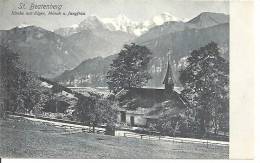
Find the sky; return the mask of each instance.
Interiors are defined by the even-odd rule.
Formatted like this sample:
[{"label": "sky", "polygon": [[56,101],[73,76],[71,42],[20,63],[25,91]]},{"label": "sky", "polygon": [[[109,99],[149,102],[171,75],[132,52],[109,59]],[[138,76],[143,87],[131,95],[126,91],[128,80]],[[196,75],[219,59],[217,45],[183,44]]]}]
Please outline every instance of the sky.
[{"label": "sky", "polygon": [[[3,30],[9,29],[22,24],[33,25],[39,26],[47,29],[51,30],[62,27],[67,27],[76,24],[83,20],[90,15],[95,15],[103,18],[106,17],[115,17],[121,14],[125,15],[129,18],[135,21],[142,21],[147,20],[151,18],[164,12],[168,12],[177,17],[181,19],[188,20],[197,16],[202,12],[213,12],[229,14],[229,1],[214,0],[216,1],[194,0],[0,0],[0,29]],[[83,16],[52,16],[22,15],[11,15],[12,11],[22,11],[24,12],[29,11],[29,7],[31,3],[38,4],[44,4],[63,5],[61,11],[62,12],[75,11],[79,11],[87,14]],[[26,9],[18,9],[20,1],[26,5]],[[48,12],[50,10],[44,10]]]}]

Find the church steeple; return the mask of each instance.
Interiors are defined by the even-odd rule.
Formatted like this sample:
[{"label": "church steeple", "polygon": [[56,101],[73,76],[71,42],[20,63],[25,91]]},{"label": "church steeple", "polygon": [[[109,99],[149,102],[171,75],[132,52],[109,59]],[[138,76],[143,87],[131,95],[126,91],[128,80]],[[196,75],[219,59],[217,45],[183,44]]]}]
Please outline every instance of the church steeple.
[{"label": "church steeple", "polygon": [[163,82],[164,86],[165,84],[165,89],[168,90],[173,90],[174,88],[174,80],[171,67],[170,65],[170,61],[169,57],[170,53],[170,49],[167,55],[168,55],[168,58],[167,69]]}]

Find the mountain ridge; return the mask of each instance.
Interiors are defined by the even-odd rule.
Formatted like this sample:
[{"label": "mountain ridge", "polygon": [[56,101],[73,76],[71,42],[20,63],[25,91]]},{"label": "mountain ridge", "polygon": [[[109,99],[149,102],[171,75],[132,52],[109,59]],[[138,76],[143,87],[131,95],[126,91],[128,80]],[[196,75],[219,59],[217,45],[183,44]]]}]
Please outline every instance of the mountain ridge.
[{"label": "mountain ridge", "polygon": [[63,37],[52,32],[39,27],[33,26],[29,26],[21,28],[16,27],[9,30],[4,30],[0,31],[0,45],[7,47],[20,55],[21,60],[28,68],[32,69],[42,75],[53,76],[57,75],[62,72],[66,69],[70,69],[76,66],[80,61],[79,54],[81,54],[81,51],[77,49],[72,45],[63,46],[66,40]]},{"label": "mountain ridge", "polygon": [[9,30],[0,30],[0,45],[11,48],[15,52],[19,53],[24,64],[27,65],[27,68],[44,76],[45,77],[52,78],[62,73],[66,70],[75,68],[79,64],[86,59],[91,58],[97,56],[106,56],[114,54],[118,52],[122,48],[123,44],[128,43],[133,40],[134,36],[128,34],[120,31],[111,31],[102,28],[93,30],[87,28],[79,32],[75,33],[68,37],[64,37],[51,31],[35,26],[27,26],[23,27],[16,27]]},{"label": "mountain ridge", "polygon": [[147,31],[151,28],[158,25],[161,25],[166,22],[171,21],[183,21],[169,13],[165,12],[164,12],[149,19],[142,22],[134,21],[130,19],[126,16],[122,14],[118,15],[117,17],[111,18],[101,18],[97,16],[93,15],[88,16],[88,17],[79,23],[80,24],[73,25],[73,27],[68,27],[55,29],[54,32],[63,36],[68,36],[76,32],[78,32],[86,28],[83,28],[87,26],[93,29],[93,27],[100,28],[100,27],[105,28],[111,31],[120,31],[125,32],[132,35],[139,36]]}]

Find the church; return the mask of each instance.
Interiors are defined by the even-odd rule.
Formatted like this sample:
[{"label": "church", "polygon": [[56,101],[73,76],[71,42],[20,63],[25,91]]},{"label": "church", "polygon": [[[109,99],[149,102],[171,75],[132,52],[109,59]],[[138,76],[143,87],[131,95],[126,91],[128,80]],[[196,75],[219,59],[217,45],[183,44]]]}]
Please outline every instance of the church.
[{"label": "church", "polygon": [[129,88],[121,90],[116,96],[119,102],[120,107],[118,117],[118,121],[122,124],[133,126],[146,127],[150,126],[148,122],[155,121],[165,114],[170,115],[184,114],[187,103],[185,99],[179,93],[174,90],[174,79],[170,63],[168,58],[167,68],[164,79],[162,83],[165,87],[163,89],[147,88]]}]

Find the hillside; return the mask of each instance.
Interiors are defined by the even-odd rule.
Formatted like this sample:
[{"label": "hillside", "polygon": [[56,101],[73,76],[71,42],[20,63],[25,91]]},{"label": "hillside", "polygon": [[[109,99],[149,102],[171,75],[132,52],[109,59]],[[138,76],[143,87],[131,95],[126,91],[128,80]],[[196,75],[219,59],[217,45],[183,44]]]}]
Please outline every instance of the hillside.
[{"label": "hillside", "polygon": [[123,32],[117,31],[111,31],[104,29],[97,29],[93,30],[87,29],[79,32],[66,37],[66,45],[73,45],[78,49],[84,52],[84,56],[81,59],[81,61],[84,61],[85,59],[92,58],[99,56],[107,56],[112,55],[118,53],[123,46],[125,44],[130,43],[130,41],[134,39],[134,36],[128,34]]},{"label": "hillside", "polygon": [[198,28],[204,28],[217,25],[219,24],[228,23],[229,21],[229,16],[224,14],[218,13],[204,12],[200,14],[196,17],[187,22],[187,23],[195,25]]},{"label": "hillside", "polygon": [[64,70],[73,68],[80,63],[80,59],[83,55],[83,52],[71,44],[66,44],[66,39],[52,32],[46,30],[42,28],[33,26],[27,26],[29,27],[19,28],[17,27],[10,30],[6,30],[0,31],[0,45],[9,49],[19,54],[21,60],[25,65],[27,69],[34,71],[44,76],[48,77],[52,77],[57,75],[64,71]]},{"label": "hillside", "polygon": [[75,68],[71,70],[68,70],[63,73],[59,76],[55,78],[53,79],[67,86],[73,86],[71,85],[82,86],[89,86],[93,87],[106,86],[105,76],[110,65],[115,56],[104,57],[98,57],[86,60],[80,64],[80,65]]},{"label": "hillside", "polygon": [[0,45],[9,49],[19,54],[22,62],[26,65],[26,68],[39,74],[45,77],[52,78],[59,75],[66,70],[74,68],[86,59],[98,56],[106,56],[114,54],[118,52],[122,48],[123,44],[127,43],[135,37],[124,32],[116,31],[110,31],[100,27],[95,29],[87,28],[87,27],[83,30],[68,37],[64,37],[60,35],[42,28],[34,26],[27,26],[25,27],[16,27],[12,29],[8,30],[4,30],[0,31]]},{"label": "hillside", "polygon": [[190,29],[171,33],[161,34],[157,37],[153,39],[142,42],[137,41],[136,43],[147,47],[152,51],[154,55],[161,57],[165,57],[168,51],[168,49],[171,49],[173,54],[172,54],[171,58],[176,61],[178,61],[182,58],[189,55],[189,52],[193,50],[203,46],[212,41],[216,42],[219,46],[219,47],[223,49],[222,56],[228,59],[228,55],[227,53],[228,49],[229,35],[229,23],[224,23],[226,24],[221,24],[214,26],[206,28],[198,29]]}]

